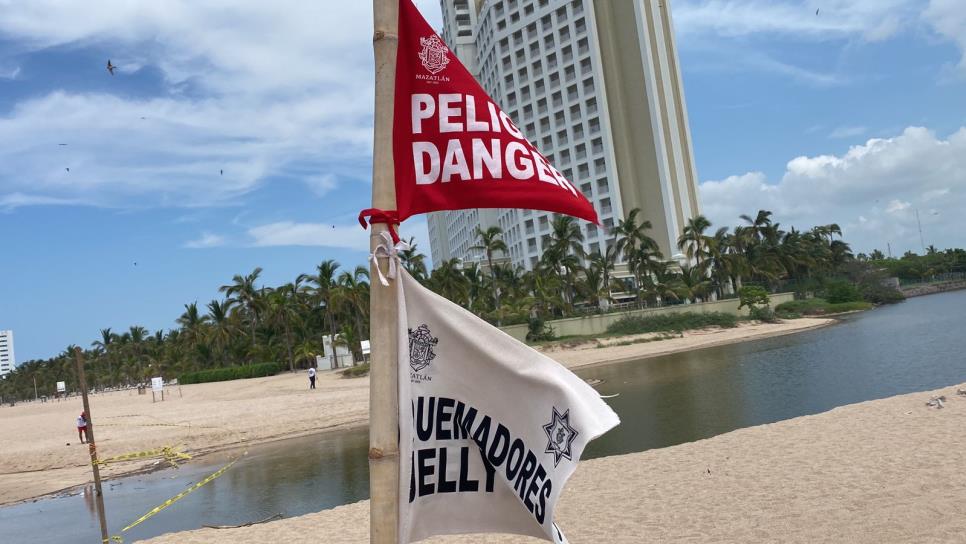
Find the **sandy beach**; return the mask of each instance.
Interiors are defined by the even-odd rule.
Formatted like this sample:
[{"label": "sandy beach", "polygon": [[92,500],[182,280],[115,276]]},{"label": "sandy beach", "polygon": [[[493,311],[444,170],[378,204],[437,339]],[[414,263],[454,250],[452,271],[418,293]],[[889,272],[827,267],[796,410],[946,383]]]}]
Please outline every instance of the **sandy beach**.
[{"label": "sandy beach", "polygon": [[[169,388],[164,402],[152,402],[151,394],[138,396],[135,390],[93,395],[91,401],[100,458],[171,446],[195,456],[240,444],[252,444],[327,430],[365,425],[368,419],[368,378],[344,379],[334,373],[320,373],[317,389],[310,392],[305,372],[264,378]],[[8,437],[0,442],[0,504],[7,504],[64,490],[90,481],[88,447],[79,444],[73,422],[82,409],[80,397],[44,403],[29,403],[0,408],[0,436]],[[600,347],[594,342],[563,348],[548,349],[550,356],[570,367],[646,358],[670,353],[802,331],[834,322],[829,319],[799,319],[776,324],[745,324],[733,329],[712,329],[686,332],[682,338]],[[111,464],[102,473],[108,477],[153,468],[155,460]],[[611,344],[640,341],[648,335],[604,340]]]},{"label": "sandy beach", "polygon": [[[583,462],[569,483],[557,512],[557,521],[572,542],[679,542],[888,543],[966,541],[966,460],[966,397],[957,395],[955,386],[931,392],[916,393],[841,407],[824,413],[731,432],[709,439],[656,450]],[[146,541],[152,544],[300,542],[368,543],[368,503],[364,501],[322,512],[241,529],[213,530],[209,529],[165,535]],[[541,541],[506,535],[466,535],[434,538],[425,542],[520,543]],[[924,402],[941,393],[949,399],[943,409],[928,408]]]}]

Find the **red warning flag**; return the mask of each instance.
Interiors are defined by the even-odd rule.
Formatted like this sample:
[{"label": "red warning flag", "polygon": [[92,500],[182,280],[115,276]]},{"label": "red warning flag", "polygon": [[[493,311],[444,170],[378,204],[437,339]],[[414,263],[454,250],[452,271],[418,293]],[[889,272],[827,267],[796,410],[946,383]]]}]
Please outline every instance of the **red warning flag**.
[{"label": "red warning flag", "polygon": [[393,145],[398,219],[402,221],[413,215],[432,211],[477,208],[527,208],[561,213],[600,223],[591,203],[528,141],[506,113],[499,108],[420,14],[411,0],[400,0],[398,53],[396,70]]}]

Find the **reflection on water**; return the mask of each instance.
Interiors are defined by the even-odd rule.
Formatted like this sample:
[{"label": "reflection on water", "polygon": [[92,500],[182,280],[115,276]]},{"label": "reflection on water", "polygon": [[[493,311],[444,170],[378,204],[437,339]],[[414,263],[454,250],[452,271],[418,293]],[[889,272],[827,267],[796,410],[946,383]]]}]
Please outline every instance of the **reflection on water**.
[{"label": "reflection on water", "polygon": [[[619,414],[623,424],[590,444],[584,458],[640,451],[702,439],[740,428],[821,412],[837,406],[904,393],[933,389],[966,381],[966,291],[912,299],[902,304],[848,317],[840,325],[803,333],[614,365],[586,369],[579,372],[583,378],[605,380],[597,389],[603,394],[621,393],[608,401]],[[296,439],[250,448],[250,453],[223,476],[126,534],[126,541],[209,525],[233,525],[259,520],[280,513],[290,517],[368,498],[367,430],[361,429]],[[48,500],[0,509],[0,536],[3,542],[96,542],[99,534],[92,496],[87,492],[79,496]],[[104,484],[111,534],[150,509],[220,467],[228,458],[221,455],[206,460],[207,465],[194,465]]]},{"label": "reflection on water", "polygon": [[[223,475],[123,535],[126,543],[170,532],[199,528],[203,525],[235,525],[264,519],[278,513],[289,517],[322,510],[368,498],[368,429],[357,429],[287,440],[250,448],[248,453]],[[92,486],[73,496],[43,500],[0,509],[0,541],[5,544],[47,542],[98,542],[100,534]],[[156,506],[222,467],[229,459],[242,453],[238,451],[208,456],[200,463],[140,476],[105,482],[103,488],[110,534],[120,534],[120,529]]]},{"label": "reflection on water", "polygon": [[621,425],[590,444],[584,456],[595,457],[640,451],[697,440],[738,429],[826,411],[838,406],[966,382],[966,290],[952,293],[911,299],[904,303],[846,317],[841,324],[814,331],[660,357],[647,361],[597,367],[578,372],[585,378],[606,380],[596,388],[603,394],[621,393],[608,401],[622,419]]}]

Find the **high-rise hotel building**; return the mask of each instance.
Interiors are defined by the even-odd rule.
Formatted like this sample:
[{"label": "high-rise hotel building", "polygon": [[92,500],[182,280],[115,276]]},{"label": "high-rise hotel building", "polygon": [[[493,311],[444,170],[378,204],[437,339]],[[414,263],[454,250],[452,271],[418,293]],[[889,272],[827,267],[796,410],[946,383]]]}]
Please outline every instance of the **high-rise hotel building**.
[{"label": "high-rise hotel building", "polygon": [[0,330],[0,376],[4,376],[13,371],[16,365],[15,355],[14,351],[13,332],[9,330]]},{"label": "high-rise hotel building", "polygon": [[[686,108],[668,0],[441,0],[444,40],[539,150],[593,202],[605,228],[583,222],[585,251],[597,252],[614,243],[611,228],[634,207],[642,209],[641,218],[650,220],[654,228],[650,233],[668,258],[677,253],[676,240],[687,219],[700,213],[696,176]],[[514,209],[476,210],[431,213],[428,221],[433,264],[454,258],[479,262],[483,256],[471,248],[476,244],[475,229],[498,225],[503,229],[510,261],[531,270],[540,257],[550,232],[551,213]]]}]

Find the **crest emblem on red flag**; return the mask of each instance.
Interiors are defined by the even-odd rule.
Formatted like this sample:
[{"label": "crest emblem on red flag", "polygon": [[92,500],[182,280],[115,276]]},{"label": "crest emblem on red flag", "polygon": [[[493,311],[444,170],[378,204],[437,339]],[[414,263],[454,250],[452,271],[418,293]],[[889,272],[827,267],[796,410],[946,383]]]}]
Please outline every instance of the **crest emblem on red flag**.
[{"label": "crest emblem on red flag", "polygon": [[413,215],[435,211],[480,208],[526,208],[566,214],[599,224],[594,207],[566,176],[562,173],[529,141],[507,113],[486,93],[473,76],[425,21],[411,0],[400,0],[393,131],[393,149],[398,220],[402,221]]},{"label": "crest emblem on red flag", "polygon": [[447,54],[449,50],[435,34],[427,38],[420,38],[420,43],[423,49],[417,54],[426,70],[435,75],[447,67],[450,61]]}]

